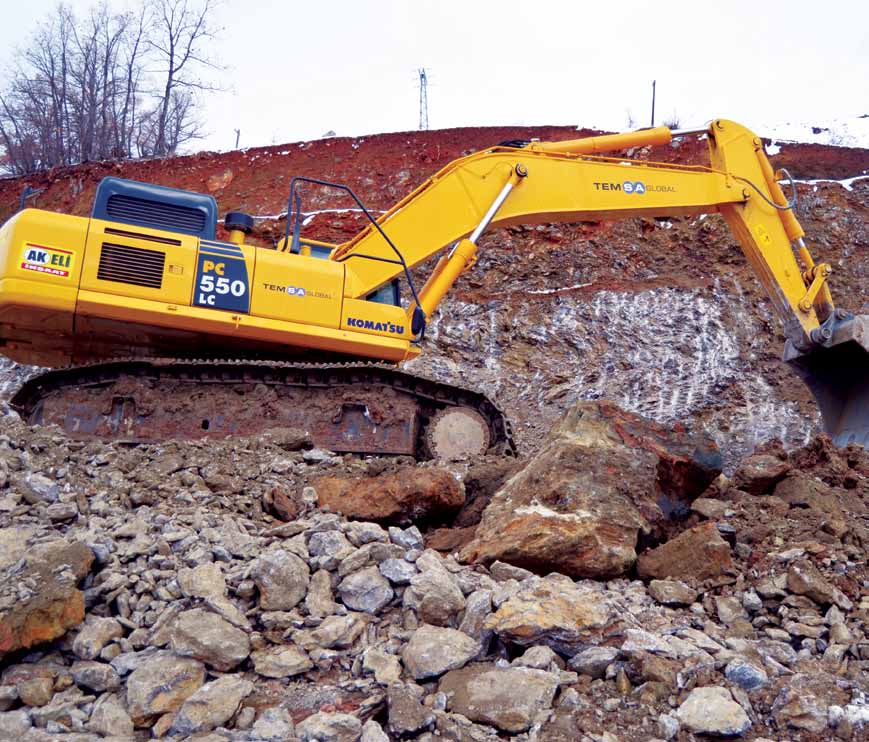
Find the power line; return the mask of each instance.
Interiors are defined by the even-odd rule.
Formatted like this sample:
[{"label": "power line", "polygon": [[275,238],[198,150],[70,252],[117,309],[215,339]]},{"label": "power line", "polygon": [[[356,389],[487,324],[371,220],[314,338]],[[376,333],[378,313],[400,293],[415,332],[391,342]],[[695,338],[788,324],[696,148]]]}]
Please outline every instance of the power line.
[{"label": "power line", "polygon": [[420,96],[419,101],[419,130],[429,130],[429,124],[427,90],[428,84],[426,68],[418,68]]}]

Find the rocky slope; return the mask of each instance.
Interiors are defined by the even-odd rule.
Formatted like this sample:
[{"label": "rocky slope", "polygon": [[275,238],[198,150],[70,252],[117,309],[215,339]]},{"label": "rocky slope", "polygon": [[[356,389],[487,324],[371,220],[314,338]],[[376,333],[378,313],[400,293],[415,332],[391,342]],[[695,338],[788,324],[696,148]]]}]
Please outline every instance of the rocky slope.
[{"label": "rocky slope", "polygon": [[[483,237],[479,265],[460,281],[428,331],[425,354],[409,367],[438,378],[486,389],[511,413],[523,452],[532,453],[541,437],[575,400],[605,398],[663,423],[683,422],[708,431],[724,447],[729,469],[757,443],[776,435],[790,446],[805,444],[818,429],[818,413],[806,389],[778,360],[783,345],[778,322],[722,219],[713,214],[704,217],[558,225],[495,230]],[[205,153],[162,162],[92,163],[25,179],[0,181],[0,219],[13,212],[24,184],[43,190],[28,204],[78,214],[88,214],[96,185],[104,175],[116,175],[213,193],[224,210],[240,209],[259,216],[256,239],[265,244],[283,233],[286,192],[292,175],[307,175],[348,183],[372,209],[385,209],[451,159],[503,140],[534,137],[564,139],[591,133],[570,127],[507,127],[393,134],[355,139],[332,139],[219,154]],[[781,143],[772,161],[806,182],[799,185],[801,218],[816,256],[833,264],[832,287],[843,305],[857,312],[869,301],[869,261],[867,257],[867,177],[842,184],[833,181],[869,173],[869,150]],[[344,210],[350,204],[318,189],[306,191],[303,207],[310,217],[304,234],[336,241],[346,239],[364,225],[358,213]],[[678,162],[702,162],[703,143],[686,139],[671,147],[631,152],[639,158]],[[5,369],[0,388],[12,388],[26,369]]]},{"label": "rocky slope", "polygon": [[400,459],[361,460],[309,448],[304,432],[283,430],[262,438],[130,446],[72,442],[52,428],[30,429],[8,415],[0,423],[0,739],[37,740],[168,739],[374,742],[384,740],[641,742],[702,739],[708,734],[759,740],[858,740],[868,730],[869,590],[865,559],[869,533],[869,456],[861,449],[835,450],[824,437],[788,453],[777,443],[740,462],[732,478],[718,476],[723,458],[712,440],[661,427],[608,404],[584,403],[572,409],[527,462],[487,460],[443,467]]}]

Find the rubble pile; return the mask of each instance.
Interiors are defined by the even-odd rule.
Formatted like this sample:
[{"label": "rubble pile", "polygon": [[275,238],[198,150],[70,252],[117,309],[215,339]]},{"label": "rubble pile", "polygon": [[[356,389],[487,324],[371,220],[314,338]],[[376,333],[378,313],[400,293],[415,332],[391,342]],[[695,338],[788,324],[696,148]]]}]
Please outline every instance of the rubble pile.
[{"label": "rubble pile", "polygon": [[860,740],[869,731],[869,581],[864,560],[869,539],[869,455],[860,448],[836,449],[823,436],[792,452],[773,442],[740,462],[730,478],[721,474],[722,456],[710,439],[664,428],[604,402],[573,407],[529,460],[437,464],[400,458],[367,460],[312,449],[300,431],[275,431],[270,436],[135,446],[71,441],[54,428],[29,428],[10,415],[0,419],[0,739],[72,741],[170,739],[346,742],[391,740],[647,742],[710,735],[760,740]]}]

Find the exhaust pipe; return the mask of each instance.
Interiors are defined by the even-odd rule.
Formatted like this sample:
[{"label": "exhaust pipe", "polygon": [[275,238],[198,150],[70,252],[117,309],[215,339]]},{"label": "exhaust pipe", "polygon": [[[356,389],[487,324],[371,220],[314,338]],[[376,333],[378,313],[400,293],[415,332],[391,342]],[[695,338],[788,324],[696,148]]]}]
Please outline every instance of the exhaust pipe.
[{"label": "exhaust pipe", "polygon": [[806,352],[800,352],[789,342],[786,347],[784,359],[810,388],[821,410],[825,429],[836,445],[843,447],[854,442],[869,449],[869,315],[857,315],[839,321],[821,338],[821,343]]}]

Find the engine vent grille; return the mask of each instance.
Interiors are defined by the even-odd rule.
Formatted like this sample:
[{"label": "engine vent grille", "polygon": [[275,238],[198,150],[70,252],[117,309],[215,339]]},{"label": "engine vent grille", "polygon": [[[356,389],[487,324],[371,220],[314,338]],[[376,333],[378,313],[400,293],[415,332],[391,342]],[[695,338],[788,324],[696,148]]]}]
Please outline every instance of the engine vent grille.
[{"label": "engine vent grille", "polygon": [[164,252],[108,243],[103,243],[98,267],[97,278],[103,280],[124,283],[157,289],[161,288],[166,256]]},{"label": "engine vent grille", "polygon": [[206,214],[201,210],[180,205],[122,195],[114,194],[107,199],[106,212],[109,217],[121,222],[191,234],[198,234],[206,228]]}]

